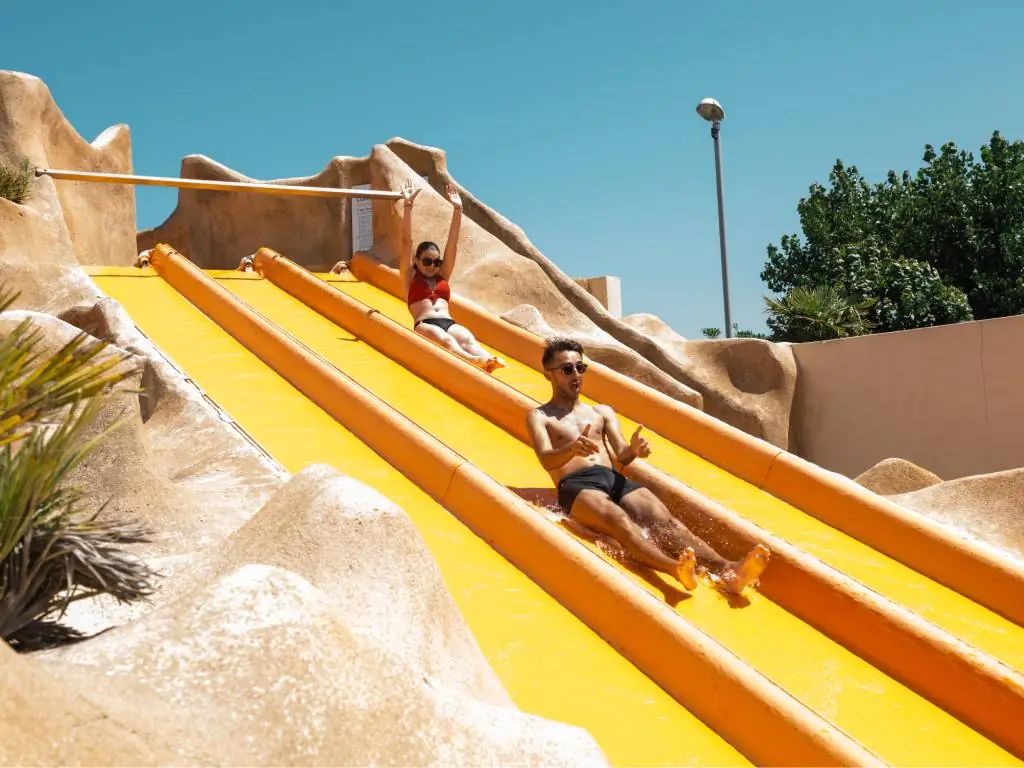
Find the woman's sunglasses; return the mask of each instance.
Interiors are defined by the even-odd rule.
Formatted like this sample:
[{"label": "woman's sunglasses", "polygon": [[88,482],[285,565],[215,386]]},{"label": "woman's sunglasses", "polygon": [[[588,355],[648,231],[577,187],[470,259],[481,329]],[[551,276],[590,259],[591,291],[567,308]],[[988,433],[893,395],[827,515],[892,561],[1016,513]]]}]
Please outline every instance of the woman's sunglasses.
[{"label": "woman's sunglasses", "polygon": [[581,361],[574,364],[568,363],[552,368],[548,368],[549,371],[556,370],[560,370],[565,376],[571,376],[574,372],[580,375],[584,375],[588,368],[588,364]]},{"label": "woman's sunglasses", "polygon": [[420,260],[423,265],[429,267],[437,265],[439,268],[442,264],[443,260],[444,259],[440,257],[436,258],[425,257],[421,257]]}]

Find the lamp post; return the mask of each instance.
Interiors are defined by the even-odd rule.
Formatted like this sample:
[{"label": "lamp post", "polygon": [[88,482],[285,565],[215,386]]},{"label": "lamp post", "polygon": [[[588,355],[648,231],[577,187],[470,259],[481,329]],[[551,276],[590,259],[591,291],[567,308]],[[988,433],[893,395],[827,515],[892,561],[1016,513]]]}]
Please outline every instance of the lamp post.
[{"label": "lamp post", "polygon": [[715,157],[720,246],[725,324],[725,338],[732,338],[732,327],[729,290],[728,267],[723,190],[723,179],[719,135],[721,122],[725,117],[725,111],[716,99],[706,98],[701,100],[696,109],[697,113],[705,120],[711,122],[711,134],[714,143]]}]

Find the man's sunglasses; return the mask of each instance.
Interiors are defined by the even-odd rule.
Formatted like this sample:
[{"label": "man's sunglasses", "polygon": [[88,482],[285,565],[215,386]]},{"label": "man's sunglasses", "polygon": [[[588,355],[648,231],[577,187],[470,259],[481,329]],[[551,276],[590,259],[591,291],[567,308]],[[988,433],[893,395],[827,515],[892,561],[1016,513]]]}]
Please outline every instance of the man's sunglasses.
[{"label": "man's sunglasses", "polygon": [[568,363],[552,368],[545,369],[550,371],[559,370],[566,376],[571,376],[574,372],[580,375],[584,375],[588,368],[588,364],[581,361],[574,364]]},{"label": "man's sunglasses", "polygon": [[423,265],[429,267],[437,265],[439,268],[442,264],[443,260],[444,259],[440,257],[436,258],[425,257],[421,257],[420,260]]}]

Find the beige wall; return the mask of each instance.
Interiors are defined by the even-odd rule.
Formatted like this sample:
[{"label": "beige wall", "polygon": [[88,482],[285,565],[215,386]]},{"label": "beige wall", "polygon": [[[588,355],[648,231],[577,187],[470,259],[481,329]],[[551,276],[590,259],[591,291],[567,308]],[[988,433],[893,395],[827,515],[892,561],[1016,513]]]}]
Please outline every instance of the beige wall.
[{"label": "beige wall", "polygon": [[899,456],[948,479],[1024,466],[1024,315],[1015,317],[791,346],[799,369],[791,425],[792,448],[799,454],[824,467],[852,477],[885,458]]},{"label": "beige wall", "polygon": [[622,314],[621,291],[621,283],[619,277],[605,276],[589,278],[573,278],[574,282],[596,298],[601,304],[613,317],[621,318]]}]

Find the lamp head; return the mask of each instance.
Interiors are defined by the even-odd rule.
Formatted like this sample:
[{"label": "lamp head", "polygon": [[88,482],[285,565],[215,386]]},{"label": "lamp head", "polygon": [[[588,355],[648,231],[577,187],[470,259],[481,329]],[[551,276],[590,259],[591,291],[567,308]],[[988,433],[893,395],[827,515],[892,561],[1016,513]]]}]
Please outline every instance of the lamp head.
[{"label": "lamp head", "polygon": [[725,117],[725,112],[721,105],[717,100],[710,98],[705,98],[700,101],[696,108],[697,113],[705,120],[711,122],[721,122]]}]

